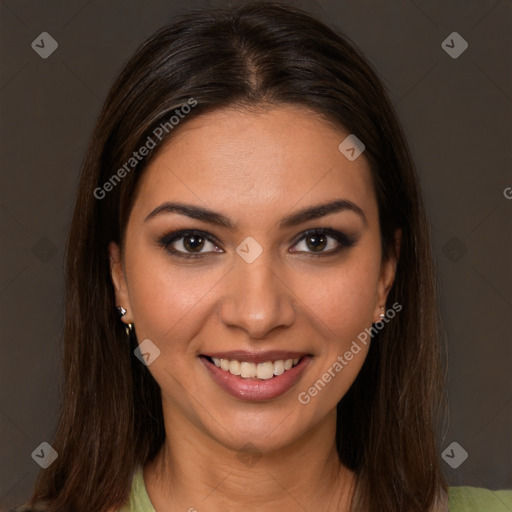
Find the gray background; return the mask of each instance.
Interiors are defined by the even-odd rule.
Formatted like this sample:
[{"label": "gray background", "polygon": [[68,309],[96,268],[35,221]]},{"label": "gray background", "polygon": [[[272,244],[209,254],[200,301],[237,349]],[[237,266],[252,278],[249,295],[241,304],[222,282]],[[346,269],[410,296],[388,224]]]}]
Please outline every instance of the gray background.
[{"label": "gray background", "polygon": [[[512,242],[512,203],[503,192],[512,185],[512,72],[512,0],[411,1],[352,0],[348,1],[294,2],[351,37],[377,68],[397,108],[415,157],[432,223],[433,240],[441,288],[441,304],[448,340],[450,422],[442,442],[442,450],[455,440],[470,454],[457,470],[442,462],[450,484],[512,489],[512,381],[511,376]],[[6,1],[0,1],[1,47],[0,92],[1,123],[0,148],[2,175],[0,194],[1,255],[0,276],[0,376],[0,509],[27,500],[39,468],[30,455],[41,442],[51,440],[56,418],[60,372],[59,337],[63,315],[63,252],[80,166],[93,125],[111,83],[138,44],[183,7],[168,1]],[[30,46],[43,30],[50,33],[60,46],[48,59],[42,59]],[[458,59],[451,58],[440,45],[455,30],[470,44]],[[187,8],[214,4],[200,1],[187,3]]]}]

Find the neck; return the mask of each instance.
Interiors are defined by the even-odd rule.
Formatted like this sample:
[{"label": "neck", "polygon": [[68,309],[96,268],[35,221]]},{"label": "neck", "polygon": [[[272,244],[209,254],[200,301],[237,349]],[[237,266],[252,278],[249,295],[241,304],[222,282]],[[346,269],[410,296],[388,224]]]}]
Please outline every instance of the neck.
[{"label": "neck", "polygon": [[283,511],[322,510],[326,512],[349,512],[355,481],[354,474],[340,463],[335,444],[336,415],[334,410],[323,422],[287,446],[262,454],[256,449],[238,452],[224,446],[190,423],[166,420],[167,439],[155,460],[144,469],[144,478],[149,496],[155,508],[160,512],[172,512],[176,510],[206,511],[231,510],[235,504],[238,510],[271,512]]}]

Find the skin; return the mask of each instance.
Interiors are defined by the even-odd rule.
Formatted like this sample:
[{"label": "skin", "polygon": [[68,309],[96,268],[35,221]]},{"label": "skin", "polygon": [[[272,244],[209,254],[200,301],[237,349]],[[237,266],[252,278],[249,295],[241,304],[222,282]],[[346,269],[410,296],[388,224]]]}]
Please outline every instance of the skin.
[{"label": "skin", "polygon": [[[186,123],[160,151],[142,176],[127,226],[125,254],[112,242],[108,248],[117,303],[128,310],[122,321],[135,324],[139,343],[148,337],[162,352],[148,368],[161,388],[167,441],[154,462],[144,467],[144,479],[149,496],[157,512],[195,510],[202,511],[234,510],[257,511],[349,510],[355,480],[352,472],[339,463],[335,445],[336,406],[359,373],[370,345],[364,347],[307,406],[297,401],[298,394],[306,390],[344,354],[360,333],[378,319],[395,276],[396,259],[382,263],[377,204],[368,164],[363,155],[350,162],[337,148],[348,133],[334,127],[303,107],[286,106],[251,112],[229,109],[203,115]],[[279,349],[306,352],[315,356],[296,385],[279,398],[261,403],[240,400],[223,391],[211,378],[197,355],[237,349],[255,351]],[[213,235],[219,243],[204,241],[201,258],[188,260],[172,255],[157,243],[163,235],[179,229],[198,229]],[[147,215],[164,201],[178,201],[212,209],[230,218],[236,224],[234,231],[175,213],[162,214],[144,222]],[[364,212],[366,221],[352,211],[337,212],[283,230],[278,226],[280,219],[300,209],[341,198],[355,202]],[[299,234],[310,228],[331,228],[358,237],[354,246],[320,258]],[[264,250],[250,265],[235,250],[248,235],[254,238]],[[335,239],[328,237],[323,252],[339,246]],[[172,244],[177,250],[186,251],[181,238]]]}]

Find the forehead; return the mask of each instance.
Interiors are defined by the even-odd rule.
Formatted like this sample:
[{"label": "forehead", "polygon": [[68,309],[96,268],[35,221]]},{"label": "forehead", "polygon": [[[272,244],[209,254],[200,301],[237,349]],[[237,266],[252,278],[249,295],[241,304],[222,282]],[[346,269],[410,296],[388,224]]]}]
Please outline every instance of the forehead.
[{"label": "forehead", "polygon": [[371,214],[376,205],[369,166],[363,155],[353,161],[348,160],[337,147],[350,134],[341,128],[336,128],[308,109],[292,106],[284,106],[267,110],[251,112],[229,108],[201,115],[186,122],[174,136],[163,145],[140,179],[134,210],[134,215],[142,215],[163,202],[171,200],[183,200],[227,212],[231,215],[233,207],[241,214],[258,212],[261,217],[291,210],[295,206],[306,206],[321,201],[343,198],[357,203]]}]

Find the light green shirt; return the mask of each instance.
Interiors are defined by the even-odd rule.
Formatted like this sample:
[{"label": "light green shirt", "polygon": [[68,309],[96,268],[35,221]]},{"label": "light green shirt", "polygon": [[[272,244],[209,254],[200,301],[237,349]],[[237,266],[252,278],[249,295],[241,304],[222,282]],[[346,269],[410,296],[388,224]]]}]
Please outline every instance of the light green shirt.
[{"label": "light green shirt", "polygon": [[[467,487],[449,487],[449,512],[512,512],[512,490],[505,490],[493,491],[481,488]],[[156,512],[147,493],[144,482],[142,468],[139,466],[134,473],[130,497],[128,503],[117,512]]]}]

